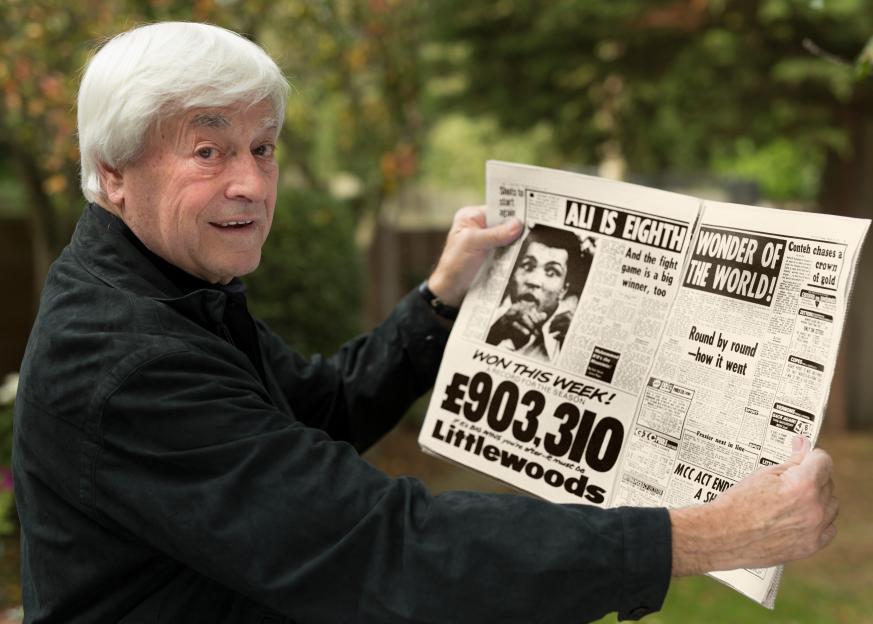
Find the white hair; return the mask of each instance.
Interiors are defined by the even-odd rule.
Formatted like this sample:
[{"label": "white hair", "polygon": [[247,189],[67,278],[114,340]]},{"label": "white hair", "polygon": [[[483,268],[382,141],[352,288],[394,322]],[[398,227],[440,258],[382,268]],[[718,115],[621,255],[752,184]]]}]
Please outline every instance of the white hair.
[{"label": "white hair", "polygon": [[238,34],[213,25],[182,22],[165,22],[138,27],[111,38],[91,59],[81,81],[78,97],[78,131],[81,160],[81,184],[83,193],[90,202],[105,198],[97,165],[101,163],[113,168],[120,168],[134,160],[142,148],[148,129],[164,115],[198,108],[231,106],[236,104],[253,105],[267,99],[271,101],[277,124],[281,127],[289,88],[283,73],[262,48]]}]

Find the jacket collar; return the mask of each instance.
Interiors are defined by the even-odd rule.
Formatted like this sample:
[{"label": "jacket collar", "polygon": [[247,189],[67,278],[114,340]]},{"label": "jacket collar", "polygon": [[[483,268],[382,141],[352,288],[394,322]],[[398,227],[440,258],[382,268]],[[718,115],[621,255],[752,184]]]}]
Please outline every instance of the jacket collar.
[{"label": "jacket collar", "polygon": [[89,203],[76,226],[71,245],[72,253],[88,272],[111,287],[162,302],[190,317],[203,317],[217,323],[223,319],[227,296],[225,290],[239,290],[242,286],[237,279],[226,287],[217,287],[188,274],[149,251],[135,236],[120,218],[94,203]]}]

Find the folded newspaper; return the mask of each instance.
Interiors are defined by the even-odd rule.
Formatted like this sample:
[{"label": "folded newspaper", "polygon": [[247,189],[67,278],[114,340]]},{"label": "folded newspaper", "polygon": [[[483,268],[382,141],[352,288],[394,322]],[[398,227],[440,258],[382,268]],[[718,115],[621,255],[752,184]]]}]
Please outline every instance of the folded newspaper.
[{"label": "folded newspaper", "polygon": [[[526,227],[516,243],[495,251],[474,282],[455,322],[418,441],[425,450],[551,501],[605,506],[685,506],[711,501],[755,469],[790,458],[793,435],[800,433],[815,442],[821,427],[858,259],[870,220],[722,203],[574,173],[500,162],[487,163],[488,222],[492,224],[516,216]],[[781,574],[781,567],[712,573],[714,577],[772,609]]]}]

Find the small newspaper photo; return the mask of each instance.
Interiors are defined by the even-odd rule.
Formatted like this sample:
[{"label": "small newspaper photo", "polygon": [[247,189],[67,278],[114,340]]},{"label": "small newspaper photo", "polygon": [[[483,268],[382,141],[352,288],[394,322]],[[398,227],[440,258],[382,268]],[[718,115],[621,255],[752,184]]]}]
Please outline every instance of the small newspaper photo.
[{"label": "small newspaper photo", "polygon": [[[793,437],[800,433],[815,443],[821,427],[856,269],[869,220],[707,201],[689,196],[575,173],[494,161],[487,163],[488,224],[518,217],[526,227],[514,244],[494,251],[467,294],[451,334],[418,440],[423,450],[550,501],[610,506],[686,506],[710,502],[755,469],[789,459]],[[717,579],[767,607],[773,607],[782,567],[711,573]]]}]

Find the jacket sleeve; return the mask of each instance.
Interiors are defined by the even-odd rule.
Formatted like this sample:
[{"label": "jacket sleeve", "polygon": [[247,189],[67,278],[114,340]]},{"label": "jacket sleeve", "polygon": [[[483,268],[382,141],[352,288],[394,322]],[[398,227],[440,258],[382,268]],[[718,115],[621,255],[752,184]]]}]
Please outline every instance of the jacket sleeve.
[{"label": "jacket sleeve", "polygon": [[302,623],[391,623],[584,622],[618,609],[620,617],[639,617],[660,607],[670,576],[670,525],[666,509],[614,509],[557,505],[525,497],[457,492],[433,496],[413,478],[391,479],[367,464],[349,444],[332,440],[324,431],[293,421],[266,402],[255,385],[222,360],[184,351],[155,358],[128,375],[103,405],[100,458],[94,477],[96,512],[183,564]]},{"label": "jacket sleeve", "polygon": [[308,360],[290,350],[266,325],[260,323],[260,332],[267,362],[296,418],[310,426],[324,429],[333,439],[349,441],[359,450],[365,450],[395,425],[412,403],[432,386],[448,336],[448,330],[439,323],[436,316],[414,290],[399,303],[388,318],[368,335],[361,336],[345,344],[335,356],[327,358],[317,355]]}]

